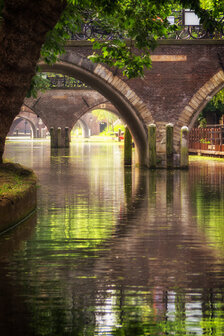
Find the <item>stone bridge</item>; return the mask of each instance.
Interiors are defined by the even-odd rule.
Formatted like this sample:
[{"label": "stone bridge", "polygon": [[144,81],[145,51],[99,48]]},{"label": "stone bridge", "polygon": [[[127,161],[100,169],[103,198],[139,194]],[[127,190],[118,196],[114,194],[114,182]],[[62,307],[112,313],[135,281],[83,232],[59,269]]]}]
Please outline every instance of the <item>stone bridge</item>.
[{"label": "stone bridge", "polygon": [[[137,149],[139,163],[147,166],[149,158],[148,141],[148,125],[154,123],[157,128],[156,137],[157,155],[161,166],[166,167],[166,125],[171,122],[174,127],[173,148],[175,155],[175,166],[180,166],[180,134],[182,126],[187,126],[191,129],[198,115],[212,97],[224,87],[224,40],[161,40],[158,46],[152,54],[152,69],[145,72],[144,78],[130,79],[124,78],[120,72],[100,64],[94,64],[87,59],[92,52],[91,43],[87,41],[72,41],[67,43],[66,52],[61,58],[59,62],[52,66],[39,62],[42,71],[64,74],[79,79],[98,92],[99,96],[99,104],[110,102],[116,109],[131,131]],[[44,99],[38,103],[40,107],[47,104],[51,105],[49,109],[52,116],[52,126],[56,107],[61,110],[60,118],[65,120],[62,125],[71,128],[70,121],[75,122],[76,118],[69,109],[69,95],[61,91],[54,92],[54,104]],[[89,104],[92,93],[86,91],[85,101]]]},{"label": "stone bridge", "polygon": [[24,106],[23,105],[20,112],[14,120],[9,131],[8,136],[10,136],[14,135],[15,131],[19,131],[17,129],[21,122],[21,121],[25,121],[29,123],[31,134],[30,133],[31,138],[35,138],[40,137],[40,133],[43,133],[39,131],[41,127],[39,119],[38,121],[38,116],[34,113],[28,108]]},{"label": "stone bridge", "polygon": [[[68,108],[67,104],[62,105],[55,103],[54,96],[55,98],[55,93],[59,95],[59,101],[61,92],[58,89],[57,92],[48,91],[47,93],[38,95],[38,102],[34,107],[35,100],[30,99],[26,100],[26,104],[23,105],[20,112],[13,122],[10,129],[8,136],[12,136],[19,132],[24,132],[24,124],[19,124],[23,121],[27,122],[29,126],[29,130],[27,134],[32,138],[45,138],[47,133],[50,132],[50,128],[54,127],[56,130],[59,126],[63,131],[69,124],[69,130],[72,130],[77,121],[82,130],[83,137],[87,138],[91,135],[98,135],[100,131],[100,125],[98,120],[91,112],[95,109],[104,109],[113,113],[118,114],[118,112],[111,103],[107,102],[99,104],[93,100],[93,104],[87,106],[86,103],[82,102],[82,109],[78,103],[77,105],[76,96],[82,99],[82,92],[86,96],[86,92],[66,91],[65,99],[71,96],[74,101],[72,107],[71,117],[69,120]],[[89,92],[93,98],[95,93],[94,91]],[[47,98],[49,99],[49,104],[45,103]],[[53,103],[55,104],[53,109],[51,108]]]},{"label": "stone bridge", "polygon": [[[90,125],[88,113],[95,109],[105,109],[118,115],[119,113],[116,108],[97,91],[90,89],[81,90],[73,89],[52,89],[38,95],[37,99],[30,98],[25,100],[24,103],[25,108],[32,110],[35,114],[39,116],[50,132],[52,126],[55,130],[60,126],[62,133],[62,138],[65,138],[65,129],[67,126],[70,132],[76,123],[79,121],[87,138],[87,128],[92,130],[92,135],[96,129],[96,121],[92,115],[92,126]],[[54,138],[50,140],[54,142]]]}]

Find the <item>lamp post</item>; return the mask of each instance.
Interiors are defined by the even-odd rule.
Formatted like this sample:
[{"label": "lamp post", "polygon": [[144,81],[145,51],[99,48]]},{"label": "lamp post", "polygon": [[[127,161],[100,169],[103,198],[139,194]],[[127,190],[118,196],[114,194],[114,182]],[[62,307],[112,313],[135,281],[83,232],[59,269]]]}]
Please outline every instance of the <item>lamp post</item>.
[{"label": "lamp post", "polygon": [[25,123],[25,136],[27,132],[27,126],[28,122],[26,120]]}]

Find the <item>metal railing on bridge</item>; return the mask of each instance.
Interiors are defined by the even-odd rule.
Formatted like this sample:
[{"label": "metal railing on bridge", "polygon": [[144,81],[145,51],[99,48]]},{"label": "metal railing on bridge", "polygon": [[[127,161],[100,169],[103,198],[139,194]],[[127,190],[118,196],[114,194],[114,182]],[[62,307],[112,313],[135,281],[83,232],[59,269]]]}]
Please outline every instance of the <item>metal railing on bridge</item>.
[{"label": "metal railing on bridge", "polygon": [[[172,15],[167,18],[170,24],[176,26],[176,30],[169,33],[168,38],[173,39],[212,39],[216,38],[220,39],[224,38],[224,28],[223,28],[217,32],[217,31],[212,32],[208,29],[204,29],[200,22],[200,18],[196,15],[194,11],[188,9],[184,9],[179,11],[173,11]],[[223,27],[224,21],[224,15],[216,22]]]},{"label": "metal railing on bridge", "polygon": [[[167,17],[169,23],[174,29],[170,32],[166,38],[171,39],[211,39],[216,38],[220,39],[224,38],[224,21],[224,16],[219,19],[220,26],[223,26],[222,30],[218,32],[210,32],[209,29],[205,30],[200,23],[199,17],[191,10],[184,9],[179,11],[173,11],[171,16]],[[88,40],[93,38],[97,40],[111,40],[115,38],[126,38],[119,33],[112,30],[108,27],[104,27],[100,21],[87,20],[82,26],[80,33],[71,34],[71,40]]]},{"label": "metal railing on bridge", "polygon": [[78,90],[85,89],[91,89],[91,88],[81,81],[76,79],[75,78],[64,75],[58,75],[50,76],[52,75],[47,75],[46,78],[48,79],[49,83],[49,88],[52,89],[74,89]]}]

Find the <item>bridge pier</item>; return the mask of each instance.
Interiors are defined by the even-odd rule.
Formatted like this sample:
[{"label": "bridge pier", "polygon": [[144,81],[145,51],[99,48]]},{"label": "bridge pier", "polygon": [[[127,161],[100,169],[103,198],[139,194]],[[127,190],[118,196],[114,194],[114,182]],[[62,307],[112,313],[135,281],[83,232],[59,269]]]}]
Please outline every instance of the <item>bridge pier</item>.
[{"label": "bridge pier", "polygon": [[189,130],[187,126],[185,126],[181,128],[180,153],[180,167],[183,168],[187,168],[189,163],[188,159],[188,155],[189,147],[188,149],[189,135]]},{"label": "bridge pier", "polygon": [[132,164],[132,137],[130,132],[127,126],[125,127],[124,140],[124,165],[127,166],[131,166]]},{"label": "bridge pier", "polygon": [[188,168],[188,127],[183,126],[180,132],[179,146],[174,146],[174,128],[173,124],[166,124],[160,125],[150,124],[148,127],[148,168],[153,169],[161,168],[166,169],[178,169],[176,168],[184,169]]},{"label": "bridge pier", "polygon": [[156,125],[154,124],[150,124],[148,128],[148,141],[149,159],[149,168],[156,168],[157,164],[156,155]]},{"label": "bridge pier", "polygon": [[50,134],[51,148],[69,148],[70,146],[70,134],[71,130],[67,127],[63,128],[59,127],[57,128],[51,127],[50,130]]},{"label": "bridge pier", "polygon": [[35,133],[34,138],[40,138],[41,137],[40,134],[40,130],[41,129],[37,128]]},{"label": "bridge pier", "polygon": [[173,158],[174,153],[173,142],[173,124],[167,124],[166,127],[166,165],[168,169],[172,169],[174,165]]}]

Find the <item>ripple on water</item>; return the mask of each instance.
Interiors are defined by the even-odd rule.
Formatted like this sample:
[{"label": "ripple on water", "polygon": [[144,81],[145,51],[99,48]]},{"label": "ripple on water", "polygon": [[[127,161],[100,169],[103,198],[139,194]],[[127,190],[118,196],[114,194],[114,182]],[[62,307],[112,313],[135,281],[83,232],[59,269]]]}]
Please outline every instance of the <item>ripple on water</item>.
[{"label": "ripple on water", "polygon": [[214,164],[198,162],[191,165],[189,171],[142,171],[134,168],[124,171],[122,164],[122,147],[118,144],[77,143],[72,145],[69,153],[62,150],[50,154],[49,143],[7,143],[6,156],[34,169],[39,177],[38,200],[38,210],[36,215],[27,222],[1,237],[0,244],[1,275],[0,280],[0,327],[1,335],[45,336],[90,335],[223,335],[224,331],[224,261],[224,219],[223,166],[218,163]]}]

